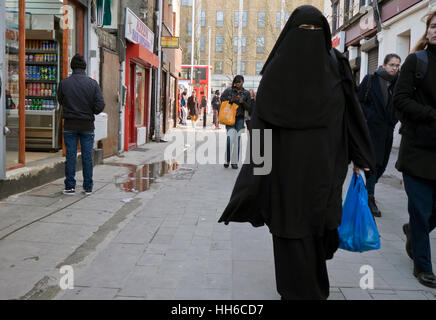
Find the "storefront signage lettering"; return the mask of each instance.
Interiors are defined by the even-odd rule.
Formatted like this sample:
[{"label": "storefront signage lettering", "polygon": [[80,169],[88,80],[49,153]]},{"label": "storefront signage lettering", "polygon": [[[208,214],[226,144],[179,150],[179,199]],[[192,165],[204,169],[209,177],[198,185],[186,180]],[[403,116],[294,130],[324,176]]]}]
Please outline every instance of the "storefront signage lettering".
[{"label": "storefront signage lettering", "polygon": [[164,48],[173,48],[178,49],[179,47],[179,38],[177,37],[167,37],[163,36],[162,38],[161,45]]},{"label": "storefront signage lettering", "polygon": [[125,38],[131,42],[139,44],[149,50],[153,52],[154,40],[154,33],[147,27],[145,23],[140,20],[129,8],[126,8],[125,34]]}]

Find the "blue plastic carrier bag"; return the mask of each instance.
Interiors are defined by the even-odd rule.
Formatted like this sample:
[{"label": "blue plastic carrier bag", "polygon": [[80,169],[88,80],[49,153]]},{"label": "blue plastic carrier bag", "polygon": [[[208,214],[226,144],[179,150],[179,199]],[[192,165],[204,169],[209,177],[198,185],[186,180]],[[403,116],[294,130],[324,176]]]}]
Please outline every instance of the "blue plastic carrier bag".
[{"label": "blue plastic carrier bag", "polygon": [[357,252],[362,252],[372,250],[380,249],[380,238],[377,227],[372,214],[368,206],[368,194],[363,180],[360,174],[359,177],[354,173],[348,189],[343,208],[341,224],[338,229],[340,241],[339,248],[350,251]]}]

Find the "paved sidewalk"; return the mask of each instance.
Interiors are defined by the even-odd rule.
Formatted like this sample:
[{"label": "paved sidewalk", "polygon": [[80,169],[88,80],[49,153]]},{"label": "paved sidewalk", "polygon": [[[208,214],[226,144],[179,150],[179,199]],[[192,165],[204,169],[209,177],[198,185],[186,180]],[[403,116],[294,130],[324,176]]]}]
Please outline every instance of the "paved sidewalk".
[{"label": "paved sidewalk", "polygon": [[[275,287],[272,239],[267,227],[253,228],[248,224],[231,223],[227,226],[216,223],[229,199],[238,170],[224,169],[221,164],[207,165],[181,164],[184,154],[180,152],[177,157],[179,164],[172,167],[161,163],[166,143],[140,146],[136,151],[126,152],[122,158],[114,157],[105,160],[105,164],[95,168],[96,190],[92,196],[77,195],[70,197],[59,194],[63,183],[62,179],[0,202],[0,239],[9,233],[23,227],[0,241],[0,299],[237,299],[256,299],[279,300]],[[383,215],[377,222],[382,238],[381,250],[359,254],[339,250],[328,264],[331,286],[330,299],[417,299],[421,300],[436,299],[436,291],[420,285],[412,275],[413,266],[404,249],[405,237],[400,226],[407,221],[407,201],[401,182],[401,176],[395,173],[391,166],[377,186],[376,197]],[[74,268],[74,290],[59,289],[60,267],[68,264]],[[362,265],[371,265],[374,269],[375,289],[361,290],[359,284],[362,275],[359,271]],[[216,131],[210,127],[194,131],[225,135],[225,130]],[[436,233],[432,232],[433,263],[436,263]],[[185,134],[194,130],[189,127],[178,129]],[[192,147],[185,146],[187,154],[194,152]],[[344,186],[344,196],[348,186],[349,176]],[[22,226],[39,219],[26,227]],[[143,166],[147,162],[155,165]]]}]

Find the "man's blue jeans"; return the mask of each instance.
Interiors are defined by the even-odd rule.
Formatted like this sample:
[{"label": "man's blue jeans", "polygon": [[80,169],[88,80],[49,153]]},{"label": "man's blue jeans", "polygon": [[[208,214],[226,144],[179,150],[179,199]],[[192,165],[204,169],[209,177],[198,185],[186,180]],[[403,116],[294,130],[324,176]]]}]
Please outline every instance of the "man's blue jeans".
[{"label": "man's blue jeans", "polygon": [[66,148],[65,183],[65,189],[71,189],[76,187],[75,173],[76,171],[76,162],[78,142],[80,140],[82,159],[83,179],[83,189],[86,191],[92,191],[93,187],[93,161],[92,157],[94,141],[94,131],[64,130],[63,136]]},{"label": "man's blue jeans", "polygon": [[429,234],[436,226],[436,181],[433,181],[409,176],[403,173],[404,186],[408,197],[408,209],[410,218],[409,223],[409,230],[411,237],[411,242],[415,268],[422,272],[428,272],[432,271],[432,266]]},{"label": "man's blue jeans", "polygon": [[236,118],[234,126],[230,126],[226,125],[227,136],[226,149],[226,163],[237,164],[239,160],[240,146],[240,135],[244,127],[244,118]]}]

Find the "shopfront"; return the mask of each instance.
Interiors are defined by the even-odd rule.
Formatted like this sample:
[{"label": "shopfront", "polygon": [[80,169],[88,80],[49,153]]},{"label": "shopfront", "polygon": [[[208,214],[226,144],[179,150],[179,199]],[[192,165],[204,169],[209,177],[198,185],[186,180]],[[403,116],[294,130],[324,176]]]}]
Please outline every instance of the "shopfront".
[{"label": "shopfront", "polygon": [[126,151],[137,146],[148,142],[150,128],[151,100],[152,68],[158,68],[159,58],[153,52],[154,35],[151,31],[130,9],[126,8],[126,28],[125,32],[126,42],[126,57],[125,61],[126,65],[125,80],[128,89],[125,110],[125,121],[124,148]]},{"label": "shopfront", "polygon": [[3,102],[5,110],[5,124],[10,133],[6,136],[6,150],[5,165],[7,170],[24,166],[30,162],[58,155],[62,145],[62,127],[60,110],[56,97],[57,86],[60,80],[68,76],[70,72],[69,63],[74,54],[79,53],[85,55],[87,8],[87,0],[71,0],[63,2],[51,0],[5,0],[5,40],[4,49],[6,68],[4,83],[5,87],[5,98]]}]

